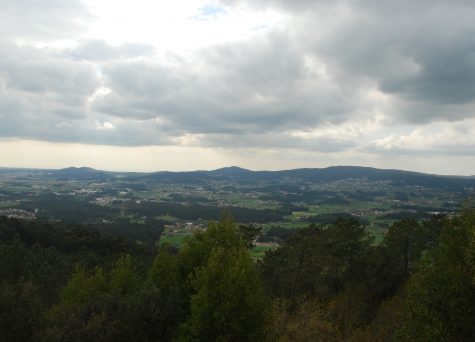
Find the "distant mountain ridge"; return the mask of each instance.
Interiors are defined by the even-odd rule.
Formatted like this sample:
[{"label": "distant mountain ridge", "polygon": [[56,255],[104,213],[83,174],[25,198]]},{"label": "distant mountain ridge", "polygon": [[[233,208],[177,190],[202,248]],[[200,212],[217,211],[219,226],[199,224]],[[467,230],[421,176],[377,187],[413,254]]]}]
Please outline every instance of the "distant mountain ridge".
[{"label": "distant mountain ridge", "polygon": [[380,169],[368,167],[352,166],[333,166],[325,168],[305,168],[277,171],[254,171],[234,166],[208,171],[170,172],[158,172],[145,175],[141,178],[147,180],[160,182],[200,184],[210,180],[233,180],[246,182],[263,181],[290,181],[329,182],[348,179],[363,179],[369,181],[390,181],[401,186],[406,185],[417,185],[431,187],[454,187],[475,186],[475,179],[461,176],[446,176],[390,169]]},{"label": "distant mountain ridge", "polygon": [[[114,172],[98,170],[88,167],[72,167],[56,170],[36,170],[51,179],[89,181],[87,180],[108,181],[119,177],[123,179],[140,180],[148,182],[192,184],[204,184],[210,181],[236,181],[249,183],[266,181],[273,182],[329,182],[350,179],[360,179],[370,181],[390,181],[398,185],[417,185],[431,187],[475,187],[475,178],[470,176],[446,176],[391,169],[379,169],[370,167],[352,166],[334,166],[323,168],[304,168],[275,171],[255,171],[235,166],[230,166],[214,170],[184,171],[179,172],[163,171],[148,173]],[[10,173],[15,170],[9,169]],[[35,170],[28,170],[34,173]]]},{"label": "distant mountain ridge", "polygon": [[66,180],[108,180],[114,178],[114,173],[105,171],[98,170],[88,167],[69,167],[64,169],[54,170],[49,171],[49,177],[52,178]]}]

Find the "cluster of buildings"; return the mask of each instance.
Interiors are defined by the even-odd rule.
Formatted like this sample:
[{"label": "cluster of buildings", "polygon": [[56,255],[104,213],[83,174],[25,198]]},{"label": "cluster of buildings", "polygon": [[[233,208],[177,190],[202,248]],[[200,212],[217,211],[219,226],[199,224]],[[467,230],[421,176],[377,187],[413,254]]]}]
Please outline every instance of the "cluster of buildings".
[{"label": "cluster of buildings", "polygon": [[[36,213],[34,213],[19,209],[14,209],[8,208],[10,209],[0,209],[0,216],[5,216],[9,218],[21,219],[26,220],[32,220],[36,219]],[[37,212],[37,210],[34,211]]]},{"label": "cluster of buildings", "polygon": [[165,225],[164,228],[164,235],[173,236],[180,234],[188,233],[190,234],[194,232],[195,231],[205,231],[207,228],[207,224],[203,221],[199,223],[187,222],[186,223],[178,222],[171,224]]}]

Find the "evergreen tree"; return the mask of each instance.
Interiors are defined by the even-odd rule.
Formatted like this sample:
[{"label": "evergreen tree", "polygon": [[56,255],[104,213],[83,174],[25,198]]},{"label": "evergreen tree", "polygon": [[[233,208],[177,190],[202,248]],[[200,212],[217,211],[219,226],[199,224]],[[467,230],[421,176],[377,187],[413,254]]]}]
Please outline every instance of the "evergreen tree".
[{"label": "evergreen tree", "polygon": [[186,341],[258,341],[264,339],[265,305],[263,291],[257,271],[244,242],[231,217],[225,215],[221,221],[210,223],[207,232],[199,234],[186,245],[182,254],[183,259],[188,261],[191,255],[196,255],[200,257],[200,261],[189,274],[192,294],[190,318],[182,327],[180,339]]},{"label": "evergreen tree", "polygon": [[101,268],[96,268],[91,275],[82,267],[78,267],[61,293],[61,301],[49,311],[47,315],[48,325],[44,336],[46,340],[71,341],[129,341],[137,336],[137,329],[133,324],[132,307],[136,301],[135,297],[139,290],[139,282],[130,256],[125,256],[117,261],[109,274]]},{"label": "evergreen tree", "polygon": [[475,334],[475,274],[471,257],[473,250],[473,239],[475,228],[475,212],[466,208],[459,218],[453,219],[451,224],[444,229],[440,237],[440,244],[436,249],[423,256],[418,272],[412,278],[408,286],[404,314],[403,326],[399,331],[399,339],[406,341],[467,341],[472,339]]},{"label": "evergreen tree", "polygon": [[31,341],[35,336],[41,323],[42,303],[36,292],[36,290],[32,283],[28,282],[11,285],[3,281],[0,285],[0,332],[1,340],[5,342],[16,342]]},{"label": "evergreen tree", "polygon": [[149,270],[146,283],[142,290],[137,297],[134,307],[134,316],[133,320],[143,341],[171,341],[176,335],[179,327],[184,321],[188,312],[189,300],[183,288],[184,280],[182,276],[178,261],[177,250],[172,246],[168,244],[163,244],[159,249],[156,257],[152,265]]}]

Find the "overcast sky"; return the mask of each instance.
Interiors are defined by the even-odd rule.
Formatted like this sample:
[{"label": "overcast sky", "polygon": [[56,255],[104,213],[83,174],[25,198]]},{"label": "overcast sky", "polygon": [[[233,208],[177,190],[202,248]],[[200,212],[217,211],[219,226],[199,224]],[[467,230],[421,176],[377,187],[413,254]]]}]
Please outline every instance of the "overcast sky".
[{"label": "overcast sky", "polygon": [[397,0],[256,0],[160,1],[138,0],[0,0],[0,166],[60,168],[70,166],[89,166],[102,169],[146,171],[210,169],[232,165],[255,169],[282,169],[339,165],[359,165],[412,170],[444,174],[475,174],[475,2],[471,0]]}]

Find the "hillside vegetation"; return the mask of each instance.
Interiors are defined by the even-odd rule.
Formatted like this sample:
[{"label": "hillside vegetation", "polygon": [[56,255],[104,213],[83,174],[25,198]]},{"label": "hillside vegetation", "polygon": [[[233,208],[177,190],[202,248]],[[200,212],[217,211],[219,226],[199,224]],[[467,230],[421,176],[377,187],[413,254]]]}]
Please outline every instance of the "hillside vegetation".
[{"label": "hillside vegetation", "polygon": [[256,263],[250,256],[249,249],[257,231],[235,224],[229,213],[225,213],[219,222],[211,221],[205,231],[196,231],[179,249],[164,243],[155,252],[135,242],[117,238],[105,237],[77,226],[54,223],[29,222],[4,218],[0,218],[0,270],[2,277],[0,288],[0,329],[3,341],[356,341],[466,341],[475,335],[475,209],[465,207],[454,217],[440,216],[420,222],[413,219],[402,219],[392,224],[380,245],[375,244],[359,221],[352,219],[338,219],[331,224],[315,225],[295,230],[275,249],[267,252],[264,258]]}]

